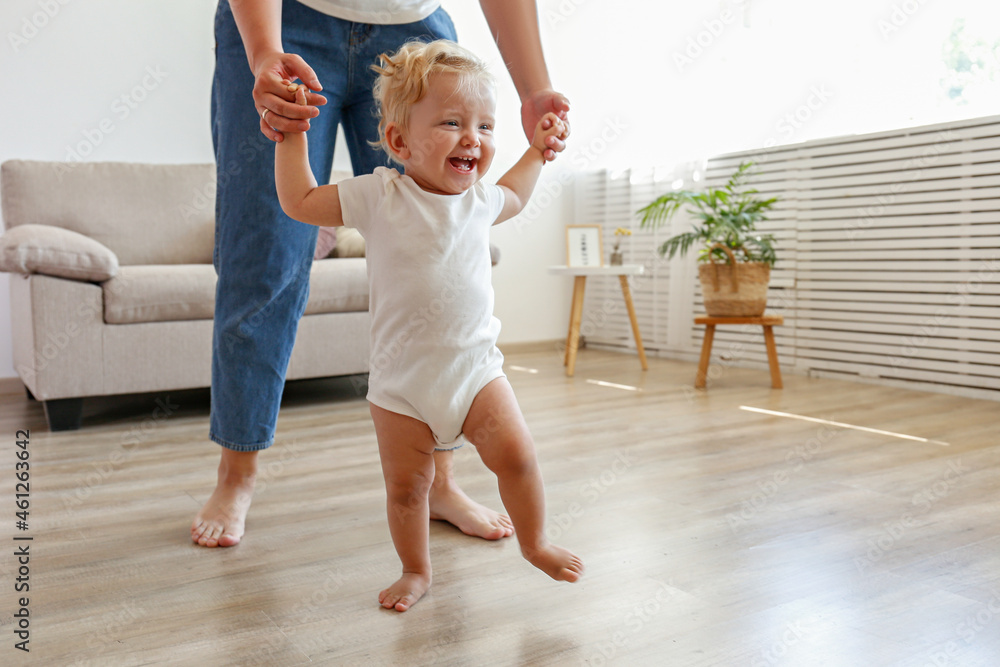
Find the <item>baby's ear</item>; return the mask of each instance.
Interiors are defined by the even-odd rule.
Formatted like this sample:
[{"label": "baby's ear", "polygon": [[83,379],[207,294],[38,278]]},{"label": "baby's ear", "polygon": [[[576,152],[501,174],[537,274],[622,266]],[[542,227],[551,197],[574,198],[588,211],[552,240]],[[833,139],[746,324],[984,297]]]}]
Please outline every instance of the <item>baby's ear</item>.
[{"label": "baby's ear", "polygon": [[399,126],[394,123],[388,123],[385,130],[386,142],[393,154],[400,160],[408,160],[411,156],[411,152],[408,146]]}]

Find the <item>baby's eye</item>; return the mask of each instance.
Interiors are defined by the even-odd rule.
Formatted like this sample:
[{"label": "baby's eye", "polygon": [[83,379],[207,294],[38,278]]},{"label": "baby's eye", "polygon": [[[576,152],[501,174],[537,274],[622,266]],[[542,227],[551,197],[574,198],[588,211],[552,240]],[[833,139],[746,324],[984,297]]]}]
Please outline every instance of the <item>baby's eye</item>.
[{"label": "baby's eye", "polygon": [[458,126],[458,122],[453,120],[448,120],[450,121],[445,121],[444,125],[456,127]]},{"label": "baby's eye", "polygon": [[482,131],[492,131],[493,128],[492,125],[484,123],[484,124],[480,125],[479,129]]}]

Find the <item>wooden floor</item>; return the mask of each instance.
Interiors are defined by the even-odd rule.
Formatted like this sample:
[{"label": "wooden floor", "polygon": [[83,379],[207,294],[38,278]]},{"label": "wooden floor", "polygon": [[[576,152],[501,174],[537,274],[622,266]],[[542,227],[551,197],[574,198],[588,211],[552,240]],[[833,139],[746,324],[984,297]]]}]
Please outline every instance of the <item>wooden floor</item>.
[{"label": "wooden floor", "polygon": [[[1,451],[3,528],[0,665],[221,665],[846,665],[999,665],[1000,661],[1000,407],[997,403],[793,375],[786,370],[784,390],[772,390],[767,370],[715,369],[706,391],[694,391],[695,364],[652,358],[645,374],[634,357],[595,350],[581,351],[574,378],[564,377],[561,351],[508,353],[507,371],[535,436],[547,485],[550,536],[583,556],[588,572],[576,586],[552,582],[521,559],[514,540],[488,544],[436,522],[431,530],[435,583],[429,595],[405,615],[377,608],[376,592],[396,578],[398,565],[387,531],[377,450],[366,403],[352,379],[294,383],[287,390],[276,444],[267,454],[244,542],[234,549],[205,550],[189,543],[189,522],[213,486],[218,449],[208,441],[208,393],[197,391],[89,402],[79,432],[49,434],[39,406],[20,395],[0,397],[0,417],[7,434]],[[31,495],[29,531],[14,531],[15,430],[30,429]],[[468,447],[457,454],[458,477],[471,495],[499,508],[495,481]],[[30,537],[30,593],[14,593],[16,535]],[[20,595],[29,597],[31,654],[15,650],[14,616]]]}]

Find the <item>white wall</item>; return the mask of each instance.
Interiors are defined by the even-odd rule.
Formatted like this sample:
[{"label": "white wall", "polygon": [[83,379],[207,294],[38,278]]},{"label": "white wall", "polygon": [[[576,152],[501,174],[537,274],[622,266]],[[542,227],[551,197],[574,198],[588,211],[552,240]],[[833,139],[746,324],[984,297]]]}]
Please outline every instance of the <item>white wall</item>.
[{"label": "white wall", "polygon": [[[996,5],[986,0],[931,3],[926,0],[844,0],[835,7],[792,0],[736,0],[702,3],[661,3],[650,0],[539,0],[540,23],[553,82],[572,100],[573,139],[566,153],[545,171],[531,216],[499,227],[493,235],[503,254],[494,276],[503,342],[557,339],[564,335],[569,305],[569,279],[549,276],[544,267],[565,261],[564,224],[574,220],[566,183],[575,171],[675,163],[722,152],[858,131],[871,131],[978,114],[974,108],[950,112],[936,96],[940,42],[955,16],[968,16],[972,25],[987,27],[996,23],[983,15]],[[213,0],[5,0],[0,6],[0,90],[5,91],[0,128],[0,158],[65,160],[75,152],[84,159],[165,162],[210,162],[209,92],[213,60]],[[496,178],[524,149],[513,87],[501,77]],[[444,0],[453,16],[462,42],[503,68],[477,4],[471,0]],[[0,376],[12,377],[7,276],[0,274]]]}]

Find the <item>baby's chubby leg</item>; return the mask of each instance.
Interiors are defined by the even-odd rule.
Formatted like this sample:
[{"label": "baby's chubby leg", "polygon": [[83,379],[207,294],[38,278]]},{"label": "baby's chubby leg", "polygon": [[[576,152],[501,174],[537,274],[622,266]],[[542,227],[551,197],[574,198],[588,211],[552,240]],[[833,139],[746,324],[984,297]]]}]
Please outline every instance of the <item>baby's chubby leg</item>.
[{"label": "baby's chubby leg", "polygon": [[584,564],[576,555],[565,549],[549,543],[545,535],[545,504],[543,483],[535,452],[534,444],[509,382],[503,376],[493,381],[481,390],[473,402],[463,427],[466,438],[475,445],[487,467],[497,475],[501,497],[513,523],[524,557],[554,579],[575,582],[583,574]]},{"label": "baby's chubby leg", "polygon": [[379,594],[379,602],[384,608],[406,611],[424,595],[431,585],[432,575],[429,550],[429,514],[428,493],[434,478],[434,466],[433,453],[436,442],[428,426],[421,421],[383,409],[371,403],[370,408],[376,431],[387,494],[387,510],[390,533],[396,550],[402,563],[402,577]]}]

